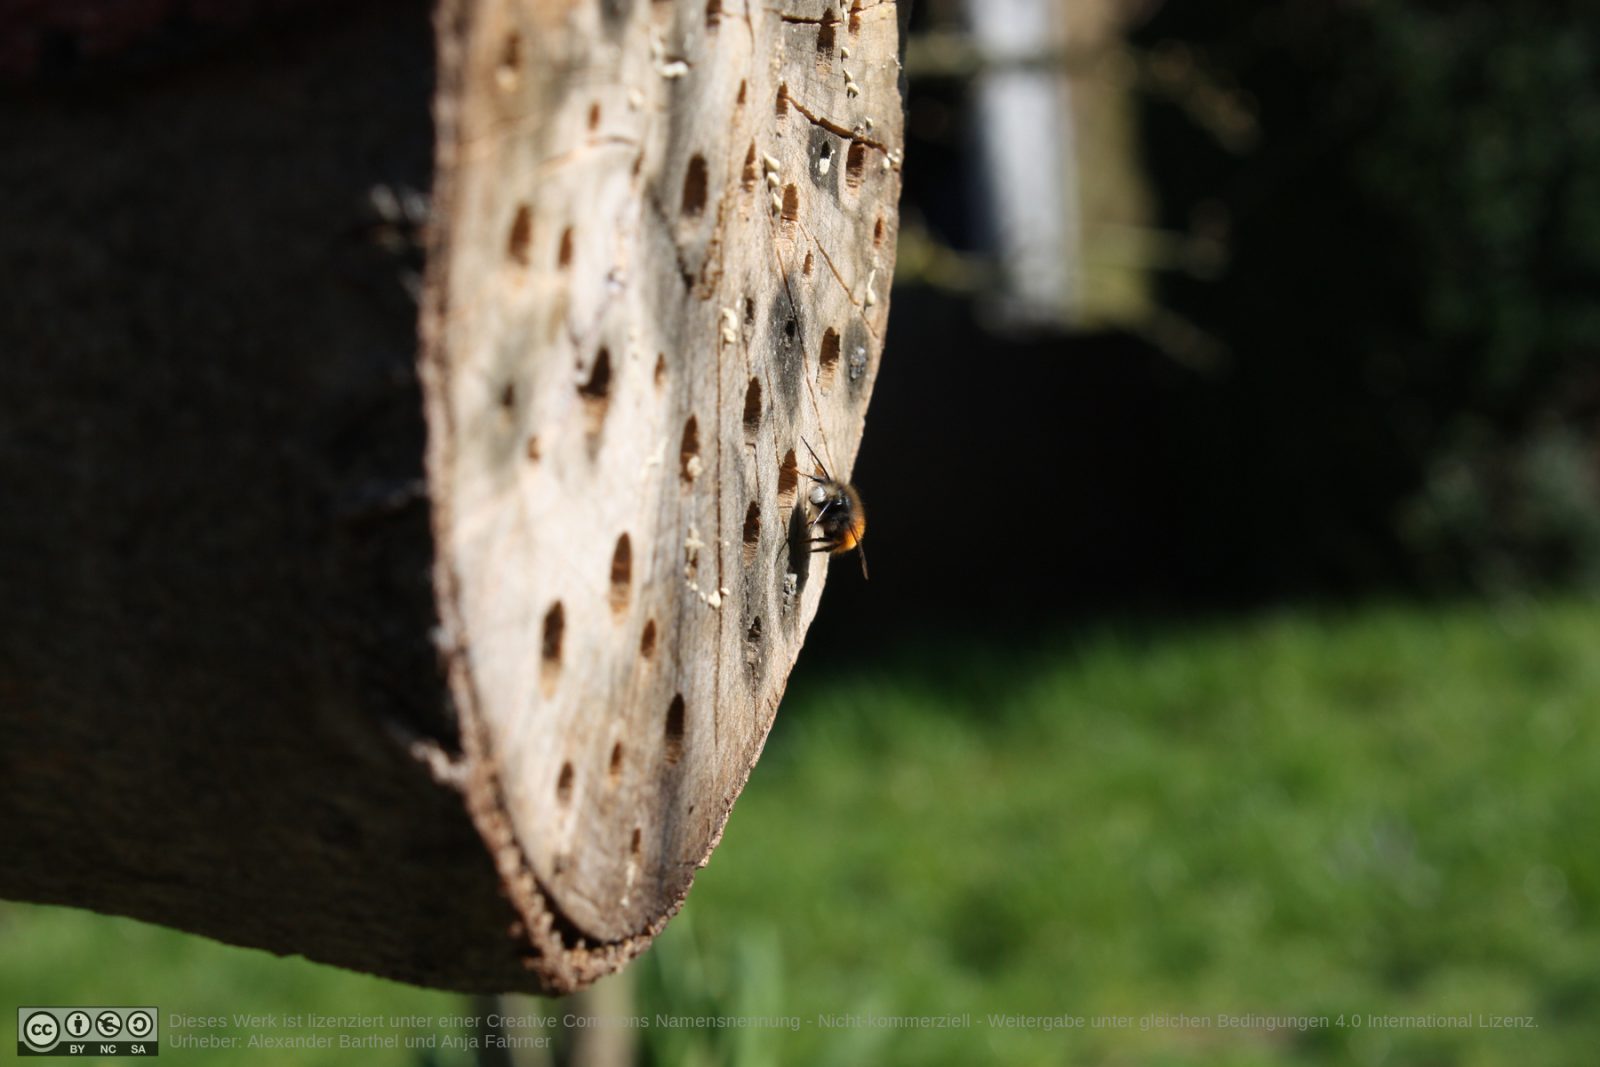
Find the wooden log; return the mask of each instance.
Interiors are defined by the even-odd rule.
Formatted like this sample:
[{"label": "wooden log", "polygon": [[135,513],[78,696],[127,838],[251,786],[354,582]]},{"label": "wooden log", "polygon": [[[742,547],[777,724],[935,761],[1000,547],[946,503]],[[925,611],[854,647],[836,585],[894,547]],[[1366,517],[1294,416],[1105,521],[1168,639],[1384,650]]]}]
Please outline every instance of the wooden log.
[{"label": "wooden log", "polygon": [[444,988],[567,992],[617,968],[644,948],[682,902],[756,760],[822,589],[828,558],[806,552],[805,440],[840,477],[850,473],[881,351],[894,250],[902,125],[894,3],[443,0],[344,7],[310,22],[301,8],[250,37],[164,66],[92,70],[61,88],[38,86],[0,120],[9,151],[0,162],[0,251],[15,270],[0,328],[0,583],[0,894],[132,915],[225,939]]}]

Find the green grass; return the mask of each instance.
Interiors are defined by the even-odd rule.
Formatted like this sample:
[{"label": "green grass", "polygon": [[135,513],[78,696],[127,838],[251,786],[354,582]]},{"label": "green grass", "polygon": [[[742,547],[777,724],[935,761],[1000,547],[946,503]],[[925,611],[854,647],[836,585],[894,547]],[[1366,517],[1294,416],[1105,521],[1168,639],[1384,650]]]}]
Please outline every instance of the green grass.
[{"label": "green grass", "polygon": [[[1333,616],[1304,611],[1167,633],[1116,632],[1038,641],[1027,651],[958,647],[894,653],[876,668],[843,670],[804,657],[772,741],[685,911],[632,973],[641,1013],[800,1016],[800,1030],[646,1031],[645,1052],[660,1064],[1115,1063],[1186,1065],[1590,1063],[1600,1032],[1600,612],[1583,603],[1515,608],[1377,608]],[[13,1004],[64,1001],[149,1002],[195,1014],[308,1010],[441,1016],[466,1011],[464,1001],[111,919],[48,908],[0,905],[0,990]],[[1256,1026],[1140,1029],[1143,1017],[1176,1013],[1214,1019],[1220,1014],[1361,1016],[1363,1024],[1300,1032]],[[819,1014],[971,1014],[971,1026],[942,1032],[817,1026]],[[1374,1030],[1366,1016],[1471,1015],[1532,1015],[1534,1031],[1410,1026]],[[988,1013],[1083,1018],[1072,1031],[990,1028]],[[403,1050],[363,1062],[420,1062]],[[1092,1024],[1102,1017],[1129,1017],[1127,1028]],[[346,1062],[312,1055],[272,1062]]]},{"label": "green grass", "polygon": [[[741,946],[762,945],[763,1011],[973,1014],[973,1027],[956,1032],[802,1031],[764,1035],[773,1062],[816,1063],[920,1063],[1026,1062],[1220,1064],[1591,1062],[1600,1023],[1600,611],[1574,604],[1512,611],[1373,609],[1341,618],[1298,613],[1152,638],[1110,634],[1015,654],[949,649],[819,683],[827,665],[802,661],[805,689],[784,705],[776,733],[681,921],[644,966],[650,1003],[681,997],[680,959],[738,961]],[[1539,1030],[1339,1027],[1302,1033],[1260,1028],[1139,1030],[1141,1016],[1532,1014]],[[986,1013],[1133,1017],[1131,1029],[1090,1028],[1071,1033],[989,1029]],[[728,988],[753,985],[732,968],[720,980]],[[715,1036],[702,1039],[703,1053],[724,1052]]]}]

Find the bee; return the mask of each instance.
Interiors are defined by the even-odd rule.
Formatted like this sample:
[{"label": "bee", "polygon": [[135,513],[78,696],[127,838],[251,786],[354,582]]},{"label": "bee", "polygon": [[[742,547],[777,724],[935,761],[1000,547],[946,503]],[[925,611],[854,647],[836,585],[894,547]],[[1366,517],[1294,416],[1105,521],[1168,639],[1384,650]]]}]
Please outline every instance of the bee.
[{"label": "bee", "polygon": [[828,552],[835,555],[855,550],[859,557],[864,579],[868,577],[867,563],[862,543],[866,527],[865,509],[859,493],[854,486],[834,479],[808,442],[801,439],[821,473],[821,477],[802,471],[798,472],[813,482],[806,499],[817,511],[808,527],[821,535],[811,538],[812,552]]}]

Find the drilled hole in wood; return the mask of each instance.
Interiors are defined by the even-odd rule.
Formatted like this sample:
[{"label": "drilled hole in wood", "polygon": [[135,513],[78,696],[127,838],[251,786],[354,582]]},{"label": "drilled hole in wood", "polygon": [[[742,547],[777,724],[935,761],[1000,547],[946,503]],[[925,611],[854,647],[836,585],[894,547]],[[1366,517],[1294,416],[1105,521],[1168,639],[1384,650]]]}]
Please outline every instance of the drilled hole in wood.
[{"label": "drilled hole in wood", "polygon": [[684,178],[681,202],[682,213],[687,216],[697,217],[705,210],[707,195],[707,166],[704,157],[696,153],[689,161]]},{"label": "drilled hole in wood", "polygon": [[719,26],[722,16],[722,0],[707,0],[705,15],[705,23],[708,30],[715,31]]},{"label": "drilled hole in wood", "polygon": [[546,696],[553,692],[560,673],[564,632],[564,608],[558,600],[548,609],[543,623],[541,659],[541,685]]},{"label": "drilled hole in wood", "polygon": [[753,377],[749,380],[744,405],[743,422],[746,444],[753,447],[759,430],[762,413],[762,389],[758,378]]},{"label": "drilled hole in wood", "polygon": [[619,740],[612,746],[608,764],[608,781],[611,787],[615,788],[621,778],[624,766],[624,749],[622,744]]},{"label": "drilled hole in wood", "polygon": [[830,390],[836,379],[840,357],[840,340],[838,332],[830,327],[824,332],[819,353],[819,384],[824,392]]},{"label": "drilled hole in wood", "polygon": [[602,117],[602,105],[597,102],[590,105],[587,117],[587,126],[589,131],[593,132],[597,131],[600,125]]},{"label": "drilled hole in wood", "polygon": [[601,348],[598,352],[587,381],[577,388],[583,401],[589,433],[599,433],[609,404],[612,372],[608,348]]},{"label": "drilled hole in wood", "polygon": [[782,202],[781,217],[781,233],[787,238],[792,239],[798,220],[800,206],[798,190],[794,184],[785,186]]},{"label": "drilled hole in wood", "polygon": [[742,546],[742,553],[745,566],[748,567],[754,564],[759,546],[760,536],[760,511],[759,504],[753,501],[748,506],[743,529]]},{"label": "drilled hole in wood", "polygon": [[781,120],[787,118],[789,103],[788,90],[785,82],[779,86],[776,97],[775,104],[775,114],[777,118]]},{"label": "drilled hole in wood", "polygon": [[517,209],[507,238],[507,255],[518,267],[528,267],[531,255],[532,220],[530,207],[526,204],[520,204]]},{"label": "drilled hole in wood", "polygon": [[525,444],[525,452],[527,459],[531,462],[537,463],[541,457],[541,446],[538,436],[535,434],[528,437]]},{"label": "drilled hole in wood", "polygon": [[804,258],[802,269],[803,276],[808,277],[812,275],[814,268],[814,255],[808,251]]},{"label": "drilled hole in wood", "polygon": [[664,353],[658,353],[658,357],[653,371],[654,384],[659,388],[664,384],[667,374],[667,363]]},{"label": "drilled hole in wood", "polygon": [[642,843],[642,829],[636,826],[632,831],[630,841],[630,853],[636,857],[640,854]]},{"label": "drilled hole in wood", "polygon": [[839,20],[832,10],[826,10],[820,22],[816,44],[817,64],[819,69],[825,70],[832,60],[835,44],[836,28]]},{"label": "drilled hole in wood", "polygon": [[683,756],[685,737],[685,704],[682,694],[674,695],[667,712],[664,731],[664,756],[669,765],[676,765]]},{"label": "drilled hole in wood", "polygon": [[741,174],[741,184],[744,191],[750,192],[755,189],[760,177],[757,167],[756,146],[752,140],[746,155]]},{"label": "drilled hole in wood", "polygon": [[565,808],[570,804],[573,792],[575,773],[573,764],[569,761],[563,763],[560,770],[556,789],[558,803]]},{"label": "drilled hole in wood", "polygon": [[630,536],[624,532],[616,542],[610,568],[610,584],[609,601],[613,613],[619,616],[625,614],[628,604],[631,586],[631,571],[632,561]]},{"label": "drilled hole in wood", "polygon": [[685,485],[691,483],[701,471],[700,448],[697,418],[691,415],[685,423],[680,446],[680,475]]},{"label": "drilled hole in wood", "polygon": [[522,57],[522,41],[519,33],[513,32],[508,34],[502,46],[500,58],[495,71],[495,79],[500,88],[507,91],[514,89],[519,80]]},{"label": "drilled hole in wood", "polygon": [[652,618],[647,620],[643,628],[640,641],[639,652],[642,659],[649,660],[653,658],[656,650],[657,638],[657,628],[655,620]]},{"label": "drilled hole in wood", "polygon": [[560,237],[557,260],[557,266],[562,269],[568,268],[572,261],[574,246],[574,232],[571,226],[564,229]]},{"label": "drilled hole in wood", "polygon": [[777,497],[779,510],[786,511],[794,506],[799,478],[796,451],[791,448],[784,456],[778,468]]},{"label": "drilled hole in wood", "polygon": [[872,237],[874,245],[881,245],[886,235],[886,228],[885,221],[881,216],[876,219]]},{"label": "drilled hole in wood", "polygon": [[785,343],[793,343],[797,336],[798,332],[798,327],[797,320],[791,316],[786,319],[784,326]]},{"label": "drilled hole in wood", "polygon": [[854,192],[859,190],[862,184],[864,176],[866,152],[866,147],[861,141],[852,141],[847,152],[845,172],[845,181],[847,190]]}]

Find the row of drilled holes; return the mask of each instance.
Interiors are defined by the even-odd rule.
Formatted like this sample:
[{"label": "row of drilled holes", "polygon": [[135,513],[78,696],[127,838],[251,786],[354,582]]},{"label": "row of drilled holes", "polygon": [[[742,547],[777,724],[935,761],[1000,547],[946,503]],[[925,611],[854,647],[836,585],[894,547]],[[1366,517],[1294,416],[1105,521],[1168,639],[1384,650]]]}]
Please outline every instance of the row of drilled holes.
[{"label": "row of drilled holes", "polygon": [[[564,641],[565,615],[563,604],[558,600],[547,610],[543,623],[541,646],[541,685],[547,697],[553,692],[561,670]],[[627,589],[631,579],[631,545],[625,533],[619,540],[612,561],[612,586],[611,607],[618,612],[625,610]],[[675,750],[681,755],[683,728],[682,701],[680,696],[674,702],[675,714],[669,713],[667,734],[669,750]],[[647,619],[641,633],[638,655],[647,662],[654,659],[658,642],[658,631],[655,619]],[[677,762],[677,757],[672,755],[668,762]]]},{"label": "row of drilled holes", "polygon": [[[864,181],[865,175],[867,146],[864,142],[852,139],[846,151],[844,175],[847,189],[853,192],[858,192]],[[741,174],[742,187],[748,192],[755,190],[760,177],[758,170],[756,144],[752,141],[747,151]],[[781,120],[787,118],[788,102],[788,91],[785,83],[779,87],[775,108],[776,116]]]},{"label": "row of drilled holes", "polygon": [[[587,382],[578,388],[587,410],[590,433],[598,431],[609,397],[611,374],[608,350],[600,349]],[[565,624],[563,607],[558,600],[545,615],[542,645],[542,685],[549,693],[559,676]],[[626,533],[620,536],[613,551],[609,600],[614,614],[625,614],[631,586],[631,540]],[[707,196],[707,172],[703,155],[692,156],[685,174],[681,205],[683,214],[694,217],[704,212]],[[507,240],[507,257],[524,269],[531,264],[532,220],[529,205],[519,204]],[[686,710],[681,694],[676,694],[667,711],[664,734],[664,758],[669,765],[678,764],[683,756]],[[792,506],[798,478],[794,450],[790,450],[779,469],[779,506]],[[753,444],[761,413],[760,383],[752,378],[747,395],[744,417],[747,440]],[[685,424],[680,465],[686,481],[691,480],[690,460],[698,454],[698,423],[692,415]],[[791,237],[799,216],[798,192],[792,184],[784,188],[780,216],[785,236]],[[750,502],[743,538],[748,562],[752,561],[759,541],[760,505]],[[509,35],[501,66],[513,85],[521,63],[521,36]],[[570,805],[576,772],[569,760],[562,765],[557,782],[558,802]],[[854,142],[847,157],[846,181],[854,188],[859,186],[865,150]],[[568,269],[573,259],[574,231],[569,225],[561,233],[557,255],[557,268]],[[620,781],[624,756],[620,740],[611,748],[607,778],[613,787]],[[641,634],[640,655],[652,659],[656,648],[656,623],[649,618]],[[835,18],[830,12],[819,39],[818,51],[832,51]],[[707,0],[706,25],[715,30],[722,15],[720,0]],[[754,144],[744,174],[746,189],[754,188]],[[600,125],[601,109],[596,102],[587,116],[591,133]],[[665,377],[665,354],[659,355],[654,374],[658,387]],[[755,619],[747,634],[747,642],[759,642],[762,621]],[[526,446],[529,459],[539,459],[538,437],[531,435]],[[641,846],[641,829],[633,828],[629,850],[637,855]],[[859,31],[859,3],[850,15],[850,33]],[[786,113],[785,86],[779,93],[778,114]],[[833,337],[834,365],[837,361],[837,334],[830,329],[824,340]],[[741,81],[738,102],[742,105],[746,88]],[[507,398],[514,403],[514,387],[507,385]],[[811,257],[808,253],[805,273],[810,275]]]},{"label": "row of drilled holes", "polygon": [[[609,350],[603,347],[598,350],[588,379],[577,388],[585,410],[587,432],[592,435],[599,433],[609,406],[612,378]],[[835,382],[840,354],[840,339],[837,331],[830,327],[824,332],[819,350],[820,382],[825,390]],[[761,416],[761,389],[758,379],[752,378],[748,386],[743,415],[743,422],[746,444],[753,447]],[[685,483],[692,482],[691,460],[699,454],[698,422],[693,415],[685,423],[680,449],[680,470]],[[663,384],[667,369],[665,355],[660,353],[654,369],[654,381],[658,388]],[[502,391],[500,404],[508,410],[515,406],[515,385],[509,382]],[[528,437],[525,454],[532,461],[538,461],[541,455],[537,435]],[[875,225],[874,242],[880,243],[886,230],[881,217]],[[746,322],[753,318],[753,304],[746,299]],[[810,274],[812,257],[808,252],[804,272]],[[793,331],[792,319],[785,329],[792,337]]]},{"label": "row of drilled holes", "polygon": [[[686,168],[681,198],[681,213],[690,217],[697,217],[702,214],[706,205],[708,178],[706,161],[702,155],[697,153],[691,157]],[[720,0],[711,0],[707,9],[707,27],[715,31],[721,16]],[[737,89],[735,108],[740,109],[745,105],[747,94],[747,82],[741,79]],[[753,157],[746,160],[746,189],[753,187],[747,176],[754,162]]]},{"label": "row of drilled holes", "polygon": [[[602,347],[597,351],[588,378],[576,387],[584,410],[586,431],[592,438],[601,431],[610,404],[613,379],[613,371],[608,347]],[[500,402],[508,415],[515,410],[516,398],[515,383],[507,382],[500,394]],[[658,390],[664,386],[668,368],[664,352],[658,354],[653,371],[654,384]],[[542,457],[541,445],[537,434],[530,434],[525,443],[525,455],[529,461],[537,463]]]},{"label": "row of drilled holes", "polygon": [[[591,433],[597,431],[608,401],[611,374],[608,350],[601,348],[587,383],[578,389],[585,403]],[[565,612],[558,601],[545,616],[543,679],[546,690],[552,690],[559,671]],[[631,584],[631,543],[626,533],[620,537],[613,555],[609,600],[614,613],[625,613]],[[703,213],[706,202],[707,172],[704,158],[696,153],[686,170],[681,202],[683,213],[692,217]],[[519,206],[508,242],[508,255],[521,266],[530,265],[531,215],[526,205]],[[681,695],[675,697],[667,716],[664,752],[668,764],[678,763],[683,752],[684,707]],[[699,455],[698,424],[693,415],[686,421],[680,449],[680,469],[685,482],[692,481],[691,460]],[[785,507],[792,506],[798,479],[794,450],[790,450],[779,469],[779,503]],[[760,381],[752,379],[747,393],[744,420],[747,441],[753,444],[761,417]],[[760,506],[752,501],[747,512],[743,538],[746,563],[753,562],[760,540]],[[785,236],[791,236],[798,219],[798,190],[791,184],[784,188],[780,215]],[[865,148],[853,142],[847,157],[847,183],[859,186]],[[570,226],[562,232],[557,265],[565,270],[572,263],[573,231]],[[570,801],[574,771],[570,762],[564,764],[558,782],[558,797],[564,805]],[[837,333],[830,329],[824,336],[823,367],[836,367],[838,355]],[[640,652],[646,659],[654,655],[656,631],[654,619],[648,620],[641,636]],[[611,753],[610,776],[613,782],[621,775],[622,749],[619,741]],[[746,188],[754,188],[754,143],[744,171]],[[655,380],[660,385],[666,370],[664,354],[657,357]],[[760,640],[760,619],[756,619],[747,635],[747,642]],[[708,23],[714,25],[721,8],[713,2],[708,8]],[[591,131],[598,126],[599,112],[596,104],[589,114]],[[529,458],[538,459],[537,438],[529,438]],[[779,114],[785,113],[785,86],[779,95]],[[637,852],[640,833],[634,829],[633,850]]]},{"label": "row of drilled holes", "polygon": [[[705,11],[705,24],[707,29],[714,32],[718,29],[724,12],[722,0],[707,0]],[[819,31],[818,52],[831,51],[834,30],[839,19],[830,10],[823,19],[828,41],[825,46]],[[514,66],[520,62],[520,36],[514,33],[509,36],[503,64],[509,62]],[[852,34],[859,34],[861,0],[855,0],[850,11],[847,30]]]},{"label": "row of drilled holes", "polygon": [[[559,675],[564,629],[564,610],[559,601],[546,614],[543,639],[542,683],[548,694]],[[579,388],[588,412],[591,433],[598,429],[608,399],[611,373],[608,350],[601,348],[587,383]],[[631,540],[623,533],[613,552],[609,600],[614,613],[625,614],[631,586]],[[665,724],[663,754],[668,765],[676,765],[683,756],[686,713],[683,697],[678,693],[669,706]],[[683,189],[683,213],[693,216],[701,213],[705,205],[706,170],[703,156],[692,156]],[[530,262],[531,216],[526,204],[518,208],[508,243],[508,255],[522,267]],[[780,510],[793,506],[799,484],[796,452],[791,448],[780,465],[777,492]],[[753,564],[759,545],[761,508],[752,500],[747,510],[742,539],[745,565]],[[743,421],[747,443],[754,444],[761,417],[760,382],[752,377],[747,392]],[[691,480],[690,461],[699,451],[697,420],[692,416],[686,421],[681,448],[680,465],[685,482]],[[838,333],[830,327],[824,334],[820,356],[823,378],[830,383],[836,373],[839,354]],[[846,182],[853,189],[861,184],[865,147],[854,141],[847,153]],[[798,193],[792,184],[784,189],[781,217],[786,237],[791,235],[798,216]],[[557,782],[558,801],[564,806],[570,804],[575,773],[570,761],[563,763]],[[640,656],[653,659],[657,637],[655,620],[649,619],[641,633]],[[607,780],[614,786],[620,781],[624,755],[620,740],[611,749]],[[562,232],[558,252],[558,266],[564,269],[571,265],[574,232],[569,226]],[[758,647],[761,633],[761,619],[754,619],[746,636],[747,647]],[[754,146],[752,142],[744,173],[746,189],[754,187]],[[660,386],[666,371],[664,354],[657,357],[655,381]],[[634,828],[629,849],[636,855],[640,850],[641,830]],[[786,112],[786,86],[779,89],[778,115]],[[874,243],[881,243],[884,227],[881,217],[874,226]],[[529,437],[529,458],[538,459],[537,438]],[[597,104],[589,115],[591,130],[599,124]],[[858,15],[852,11],[850,32],[857,30]],[[807,255],[805,274],[810,274],[812,256]]]},{"label": "row of drilled holes", "polygon": [[[544,622],[541,683],[546,695],[552,693],[559,675],[564,627],[564,608],[558,600],[548,611]],[[630,536],[625,532],[616,541],[611,562],[608,600],[613,614],[625,617],[631,593],[632,552]],[[610,371],[608,350],[601,349],[587,384],[579,388],[590,410],[591,430],[595,429],[609,395]],[[745,441],[750,448],[756,447],[763,410],[761,381],[752,376],[748,384],[742,418]],[[697,416],[691,415],[685,423],[680,443],[680,475],[685,484],[693,482],[700,446]],[[793,506],[798,476],[794,451],[789,450],[779,467],[778,492],[780,510]],[[839,333],[831,327],[824,332],[819,356],[822,380],[830,384],[836,376],[840,353]],[[753,564],[760,541],[760,507],[753,500],[748,506],[742,541],[746,565]],[[656,624],[648,622],[641,641],[641,654],[648,658],[654,650]],[[538,439],[531,436],[528,443],[529,458],[538,459]],[[514,388],[508,384],[502,403],[514,403]],[[658,361],[658,379],[663,367]]]},{"label": "row of drilled holes", "polygon": [[[686,728],[686,704],[681,694],[676,694],[668,707],[664,723],[663,744],[663,758],[670,767],[681,762],[684,752]],[[568,805],[572,797],[575,772],[573,763],[569,760],[562,763],[557,782],[557,799],[562,806]],[[614,742],[610,752],[607,768],[607,781],[613,787],[620,783],[624,769],[625,753],[621,740]]]},{"label": "row of drilled holes", "polygon": [[[533,229],[531,208],[528,204],[522,203],[517,206],[507,237],[506,253],[509,260],[520,269],[531,266]],[[575,236],[573,227],[567,226],[561,233],[557,248],[557,268],[564,270],[570,267],[573,257]]]},{"label": "row of drilled holes", "polygon": [[[691,157],[687,166],[681,192],[681,213],[691,218],[703,214],[708,198],[708,169],[704,156],[697,153]],[[526,268],[531,265],[532,221],[531,207],[521,202],[516,209],[507,239],[507,256],[517,267]],[[562,232],[558,247],[557,266],[564,270],[572,264],[574,231],[569,225]],[[601,104],[593,103],[588,114],[588,128],[592,133],[598,130],[602,114]],[[737,104],[743,105],[745,93],[745,83],[741,80]],[[746,189],[754,186],[747,176],[754,160],[746,160]],[[635,159],[636,172],[640,161]]]},{"label": "row of drilled holes", "polygon": [[[663,730],[663,760],[669,767],[681,763],[685,751],[687,718],[685,702],[681,694],[675,694],[667,709]],[[544,673],[548,690],[559,672],[564,632],[564,609],[558,600],[546,614],[543,638]],[[626,605],[626,591],[631,578],[631,543],[625,533],[618,541],[612,564],[612,610],[623,610]],[[798,468],[795,450],[790,449],[779,466],[778,499],[780,509],[793,506],[798,482]],[[748,565],[760,540],[760,506],[752,501],[747,512],[743,541]],[[564,761],[559,771],[556,790],[558,805],[569,808],[575,789],[576,772],[572,761]],[[757,616],[746,631],[745,652],[747,664],[753,668],[759,660],[763,621]],[[620,782],[624,769],[625,751],[621,741],[616,741],[611,748],[607,764],[607,784],[614,789]],[[648,661],[654,657],[657,641],[657,628],[654,619],[648,619],[641,634],[640,656]],[[641,830],[635,827],[630,838],[630,852],[637,855],[641,846]],[[757,382],[755,394],[759,399],[759,386]]]},{"label": "row of drilled holes", "polygon": [[[548,609],[543,620],[541,643],[541,689],[546,697],[553,694],[561,671],[565,625],[565,613],[563,603],[557,599]],[[608,603],[614,615],[619,619],[625,617],[631,594],[632,560],[631,537],[624,532],[616,541],[609,569]],[[641,653],[646,659],[653,655],[656,629],[654,620],[648,620],[641,642]]]},{"label": "row of drilled holes", "polygon": [[[599,434],[609,407],[612,379],[609,350],[603,346],[597,353],[587,380],[577,386],[577,390],[584,409],[586,431],[592,437]],[[510,416],[515,410],[517,394],[515,382],[509,382],[502,388],[499,399],[502,409]],[[529,462],[538,463],[542,457],[541,443],[537,434],[530,434],[525,441],[524,453]],[[664,353],[656,370],[656,380],[659,387],[664,373]]]},{"label": "row of drilled holes", "polygon": [[[542,684],[547,696],[552,692],[560,672],[565,625],[564,606],[557,600],[545,614],[542,639]],[[611,605],[614,612],[625,612],[631,577],[631,541],[625,533],[619,539],[613,554],[611,574]],[[663,754],[668,766],[680,762],[684,751],[686,724],[686,707],[681,694],[677,694],[669,706],[665,722]],[[797,493],[798,469],[796,453],[790,448],[779,465],[778,502],[780,510],[792,507]],[[753,562],[760,535],[760,507],[752,501],[748,507],[743,534],[743,543],[746,565]],[[657,645],[657,627],[654,618],[647,620],[641,634],[639,654],[646,661],[654,658]],[[574,776],[573,764],[566,760],[561,768],[557,785],[558,801],[564,806],[570,803]],[[621,777],[624,750],[620,741],[614,744],[609,760],[608,779],[614,786]],[[747,645],[759,645],[761,622],[757,617],[746,634]]]}]

